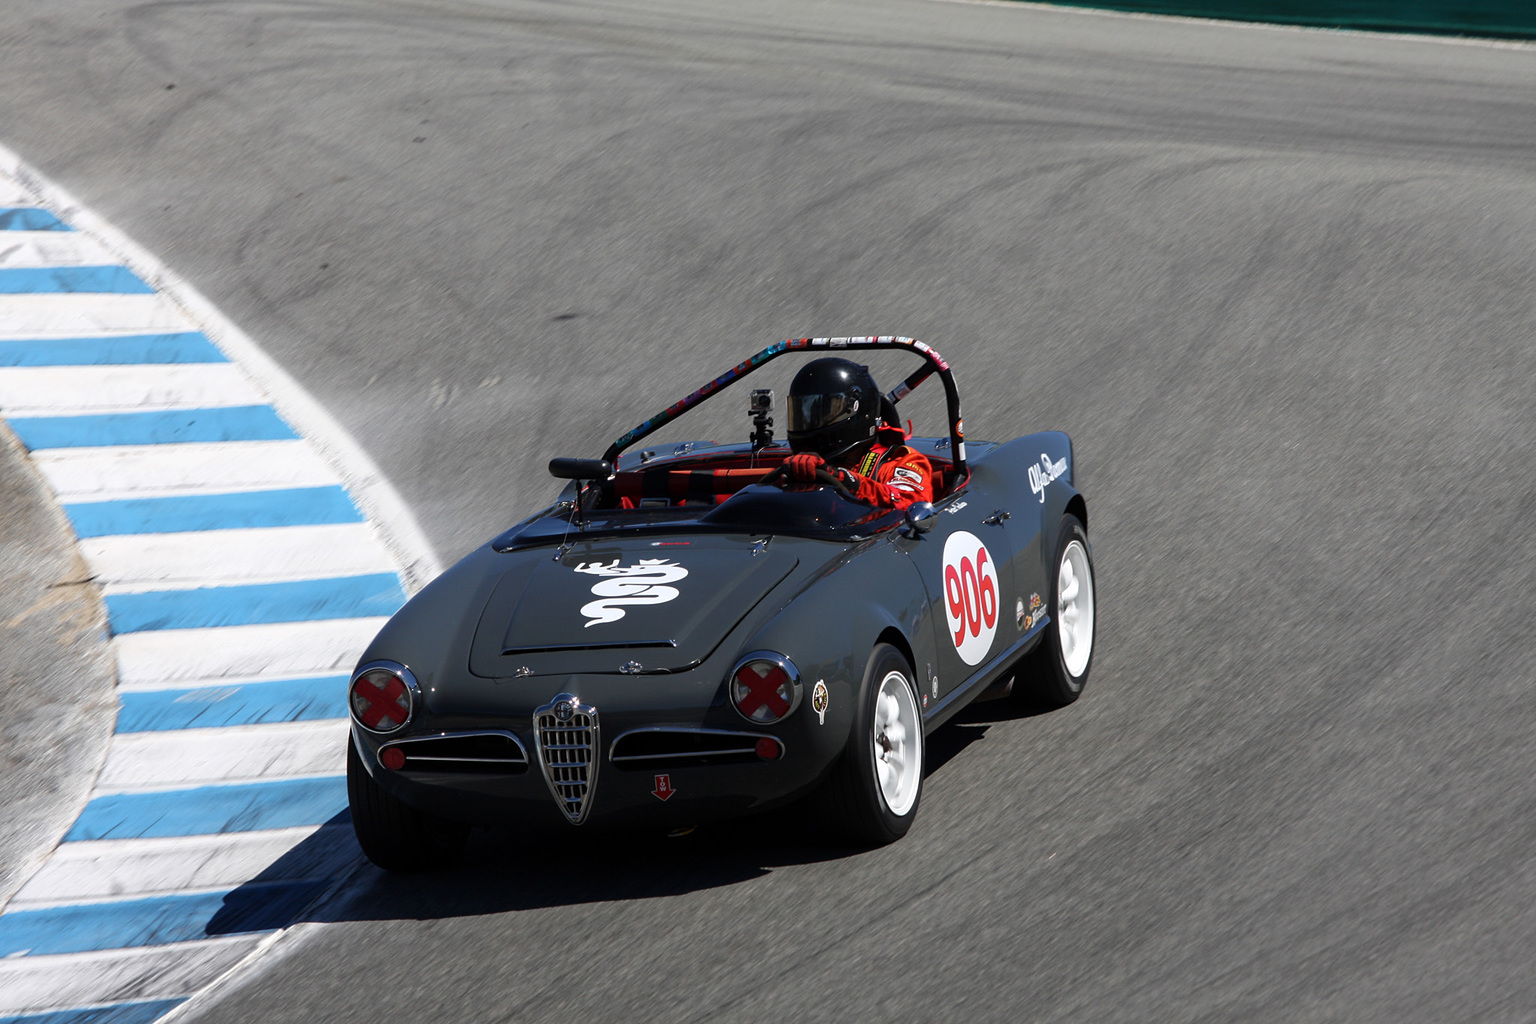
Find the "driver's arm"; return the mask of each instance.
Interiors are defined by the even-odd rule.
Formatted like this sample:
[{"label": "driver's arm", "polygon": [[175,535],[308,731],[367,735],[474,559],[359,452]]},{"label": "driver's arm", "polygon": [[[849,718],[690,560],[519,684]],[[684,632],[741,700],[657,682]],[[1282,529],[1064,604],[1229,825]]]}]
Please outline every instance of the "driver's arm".
[{"label": "driver's arm", "polygon": [[931,464],[924,455],[907,449],[901,456],[887,460],[877,469],[873,479],[847,469],[838,472],[860,501],[903,510],[915,502],[933,500],[933,476]]}]

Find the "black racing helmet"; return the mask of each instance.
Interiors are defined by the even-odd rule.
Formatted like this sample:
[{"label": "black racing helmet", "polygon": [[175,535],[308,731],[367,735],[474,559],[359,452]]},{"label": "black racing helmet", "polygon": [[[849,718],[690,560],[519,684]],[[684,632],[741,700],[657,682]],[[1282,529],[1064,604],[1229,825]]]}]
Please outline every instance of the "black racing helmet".
[{"label": "black racing helmet", "polygon": [[826,459],[834,459],[875,438],[878,425],[881,394],[867,367],[844,358],[821,358],[808,363],[796,374],[789,388],[787,430],[790,447],[795,453],[815,453]]}]

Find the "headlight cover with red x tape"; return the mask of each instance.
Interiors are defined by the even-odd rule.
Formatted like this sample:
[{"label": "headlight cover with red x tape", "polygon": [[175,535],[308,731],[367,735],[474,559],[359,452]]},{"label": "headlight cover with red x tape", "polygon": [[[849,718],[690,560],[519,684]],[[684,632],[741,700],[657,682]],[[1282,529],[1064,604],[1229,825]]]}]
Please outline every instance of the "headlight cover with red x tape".
[{"label": "headlight cover with red x tape", "polygon": [[759,725],[776,723],[791,714],[800,704],[802,689],[800,674],[789,658],[775,652],[759,651],[748,654],[739,661],[731,674],[729,687],[732,704],[747,721]]},{"label": "headlight cover with red x tape", "polygon": [[371,732],[379,734],[394,733],[406,725],[412,717],[419,695],[416,679],[406,666],[390,661],[375,661],[363,666],[354,674],[349,690],[349,706],[354,721]]}]

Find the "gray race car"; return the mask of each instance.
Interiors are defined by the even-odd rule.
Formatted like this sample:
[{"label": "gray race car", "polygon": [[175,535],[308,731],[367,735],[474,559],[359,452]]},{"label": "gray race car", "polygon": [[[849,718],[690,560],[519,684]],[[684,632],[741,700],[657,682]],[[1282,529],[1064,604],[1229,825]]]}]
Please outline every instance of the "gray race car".
[{"label": "gray race car", "polygon": [[[550,472],[568,482],[556,501],[464,558],[419,593],[390,620],[364,654],[351,680],[348,780],[352,821],[364,852],[385,869],[415,870],[450,862],[474,825],[674,828],[751,813],[804,798],[851,840],[887,844],[908,832],[921,802],[925,737],[982,694],[1053,706],[1076,700],[1090,672],[1094,639],[1094,579],[1085,500],[1074,486],[1071,442],[1063,432],[1040,432],[1005,443],[966,441],[950,366],[928,344],[902,337],[791,340],[770,346],[618,439],[600,459],[555,459]],[[859,502],[829,473],[812,486],[786,486],[788,446],[773,439],[767,393],[752,392],[753,437],[737,445],[692,444],[630,452],[645,437],[781,355],[906,349],[923,365],[881,401],[883,419],[895,425],[895,404],[932,375],[947,394],[948,435],[905,439],[933,465],[934,499],[898,509]]]}]

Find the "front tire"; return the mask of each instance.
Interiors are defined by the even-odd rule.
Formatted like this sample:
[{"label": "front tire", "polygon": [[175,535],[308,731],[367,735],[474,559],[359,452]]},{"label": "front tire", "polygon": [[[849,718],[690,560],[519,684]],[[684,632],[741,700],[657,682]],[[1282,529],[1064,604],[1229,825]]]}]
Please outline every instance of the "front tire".
[{"label": "front tire", "polygon": [[469,826],[442,820],[423,814],[386,792],[371,776],[362,762],[354,741],[348,737],[347,782],[350,815],[356,836],[366,856],[379,867],[396,872],[416,872],[446,866],[458,857],[468,839]]},{"label": "front tire", "polygon": [[1040,642],[1022,661],[1018,682],[1027,684],[1015,687],[1015,698],[1052,708],[1062,707],[1078,699],[1086,682],[1091,668],[1095,636],[1095,580],[1091,553],[1085,528],[1075,516],[1066,515],[1058,531],[1050,590],[1050,618]]},{"label": "front tire", "polygon": [[861,845],[883,846],[905,835],[915,819],[920,800],[925,765],[923,726],[909,663],[896,648],[881,643],[873,651],[858,695],[851,734],[823,790],[823,804],[831,824],[848,839]]}]

